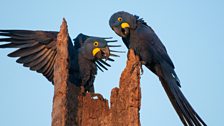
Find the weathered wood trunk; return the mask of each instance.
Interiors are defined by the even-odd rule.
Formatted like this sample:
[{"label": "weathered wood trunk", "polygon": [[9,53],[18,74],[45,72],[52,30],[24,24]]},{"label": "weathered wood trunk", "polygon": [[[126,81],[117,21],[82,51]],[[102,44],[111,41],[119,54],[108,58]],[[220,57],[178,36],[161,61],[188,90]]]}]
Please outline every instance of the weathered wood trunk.
[{"label": "weathered wood trunk", "polygon": [[81,90],[68,82],[68,72],[69,60],[67,48],[68,44],[68,33],[66,21],[64,20],[62,24],[60,32],[58,36],[57,49],[57,55],[54,73],[54,83],[55,87],[53,104],[52,121],[52,126],[140,126],[140,117],[139,113],[141,102],[140,76],[139,57],[135,56],[133,51],[130,49],[129,58],[126,67],[121,75],[120,80],[119,88],[115,88],[111,90],[110,104],[110,108],[108,102],[105,98],[104,100],[98,99],[93,99],[89,93],[84,96],[78,92]]},{"label": "weathered wood trunk", "polygon": [[69,39],[66,20],[65,22],[64,18],[60,30],[60,32],[57,37],[57,54],[54,69],[54,96],[53,101],[52,122],[52,126],[75,126],[78,124],[76,123],[77,111],[78,107],[77,107],[79,91],[79,88],[68,82],[69,75],[68,74],[69,65],[68,44]]}]

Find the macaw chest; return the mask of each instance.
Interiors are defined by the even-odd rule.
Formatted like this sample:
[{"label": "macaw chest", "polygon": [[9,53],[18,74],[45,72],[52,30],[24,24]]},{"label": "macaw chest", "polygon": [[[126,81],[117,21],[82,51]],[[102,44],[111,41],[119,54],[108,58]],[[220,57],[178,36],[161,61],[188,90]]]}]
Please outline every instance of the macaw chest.
[{"label": "macaw chest", "polygon": [[141,61],[143,61],[148,64],[152,64],[151,63],[153,59],[153,53],[150,49],[150,43],[144,43],[147,41],[143,41],[140,39],[136,38],[134,39],[130,39],[130,43],[129,48],[134,50],[135,54],[139,56]]},{"label": "macaw chest", "polygon": [[144,43],[141,42],[140,39],[135,38],[133,39],[128,40],[130,41],[130,43],[129,48],[134,50],[136,54],[140,55],[139,54],[143,51],[144,51],[145,47]]}]

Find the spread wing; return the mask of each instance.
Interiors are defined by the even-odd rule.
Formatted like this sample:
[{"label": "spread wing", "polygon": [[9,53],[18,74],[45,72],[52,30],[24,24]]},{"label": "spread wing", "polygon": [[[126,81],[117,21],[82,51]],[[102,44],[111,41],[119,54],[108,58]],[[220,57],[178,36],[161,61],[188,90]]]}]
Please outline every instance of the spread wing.
[{"label": "spread wing", "polygon": [[21,30],[0,30],[0,37],[1,35],[0,42],[0,48],[17,48],[17,50],[7,55],[10,57],[20,57],[15,62],[23,64],[23,66],[28,67],[32,70],[43,74],[49,81],[53,82],[53,76],[55,57],[57,52],[56,51],[56,46],[57,36],[58,32],[46,31],[41,31]]}]

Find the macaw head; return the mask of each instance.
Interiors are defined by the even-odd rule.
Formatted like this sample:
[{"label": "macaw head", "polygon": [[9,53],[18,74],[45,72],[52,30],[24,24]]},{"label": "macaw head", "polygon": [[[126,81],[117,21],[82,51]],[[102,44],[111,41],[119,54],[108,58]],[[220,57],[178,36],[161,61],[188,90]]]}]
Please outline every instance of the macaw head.
[{"label": "macaw head", "polygon": [[109,24],[112,29],[115,33],[121,37],[125,38],[126,37],[130,34],[130,29],[134,29],[136,28],[136,24],[137,20],[136,16],[133,15],[127,12],[121,11],[114,13],[111,17],[109,21]]},{"label": "macaw head", "polygon": [[89,59],[90,60],[97,60],[106,59],[106,60],[111,56],[119,56],[111,53],[112,52],[118,52],[120,51],[116,51],[110,50],[110,47],[120,47],[120,45],[108,45],[109,42],[116,42],[116,40],[107,41],[105,38],[92,37],[88,37],[90,38],[86,39],[81,48],[80,47],[81,52],[85,58]]}]

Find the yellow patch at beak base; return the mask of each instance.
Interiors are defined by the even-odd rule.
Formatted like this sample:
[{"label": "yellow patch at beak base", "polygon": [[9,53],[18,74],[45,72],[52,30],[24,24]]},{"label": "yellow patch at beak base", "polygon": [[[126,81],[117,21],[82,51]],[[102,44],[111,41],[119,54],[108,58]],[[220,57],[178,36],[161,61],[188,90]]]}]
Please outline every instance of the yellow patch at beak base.
[{"label": "yellow patch at beak base", "polygon": [[100,48],[95,48],[94,50],[93,48],[92,55],[95,56],[100,50]]},{"label": "yellow patch at beak base", "polygon": [[125,22],[126,23],[122,23],[121,25],[121,28],[129,28],[131,26],[129,24]]}]

